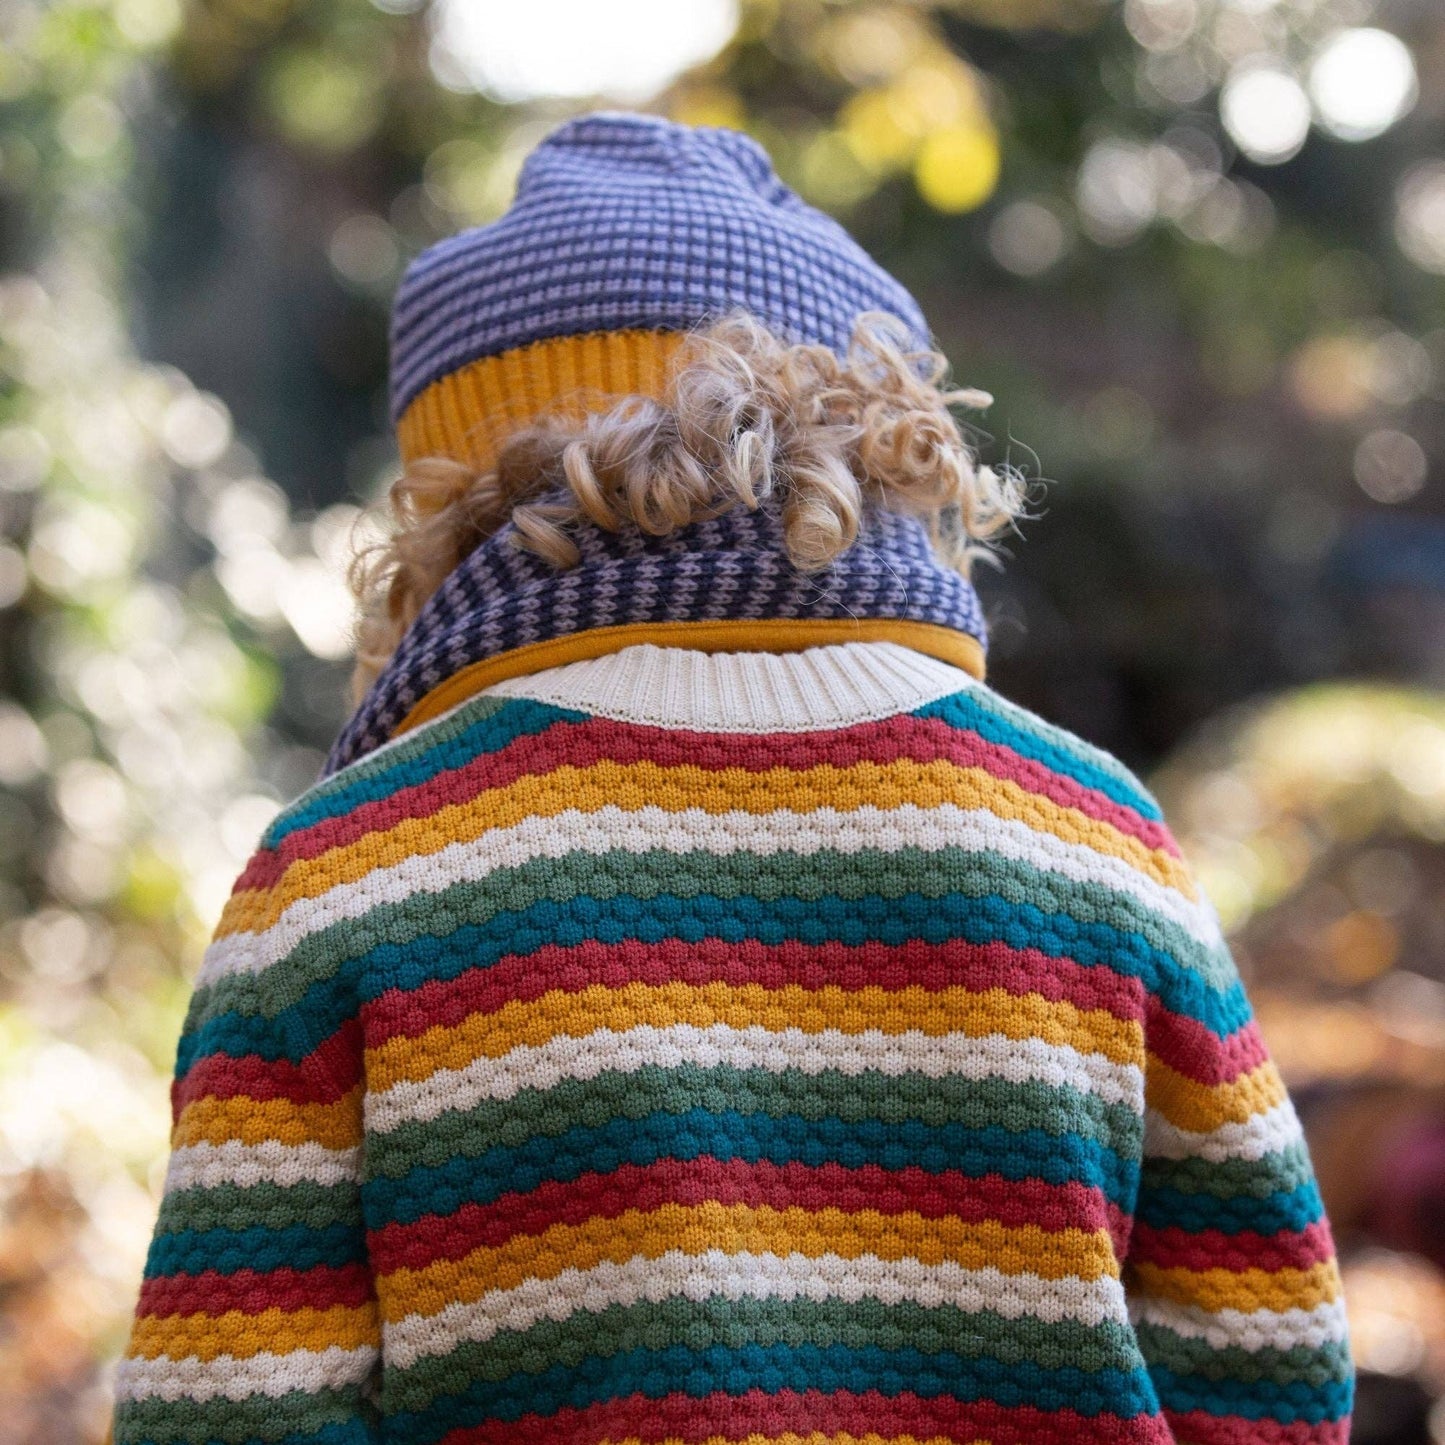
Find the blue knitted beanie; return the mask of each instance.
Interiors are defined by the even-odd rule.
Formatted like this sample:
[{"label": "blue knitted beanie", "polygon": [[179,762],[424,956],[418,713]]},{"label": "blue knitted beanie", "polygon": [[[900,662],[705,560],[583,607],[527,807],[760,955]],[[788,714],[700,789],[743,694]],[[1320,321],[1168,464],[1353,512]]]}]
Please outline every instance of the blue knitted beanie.
[{"label": "blue knitted beanie", "polygon": [[744,134],[716,128],[693,128],[648,115],[598,112],[566,123],[542,141],[523,166],[513,207],[496,223],[461,233],[424,251],[405,272],[393,316],[391,402],[405,457],[441,453],[476,461],[492,450],[500,436],[572,390],[605,395],[658,394],[679,334],[734,310],[746,310],[784,338],[845,351],[860,314],[880,310],[898,317],[921,346],[929,332],[917,302],[834,221],[808,205],[778,179],[764,150]]}]

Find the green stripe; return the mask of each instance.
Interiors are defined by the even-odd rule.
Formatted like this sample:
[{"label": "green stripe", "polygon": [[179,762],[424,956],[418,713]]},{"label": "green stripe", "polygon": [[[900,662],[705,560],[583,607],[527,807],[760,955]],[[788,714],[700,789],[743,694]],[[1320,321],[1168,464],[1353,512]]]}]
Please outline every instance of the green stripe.
[{"label": "green stripe", "polygon": [[366,1161],[367,1177],[398,1177],[419,1166],[438,1166],[457,1157],[474,1158],[497,1146],[519,1146],[539,1135],[557,1136],[577,1127],[595,1128],[617,1118],[639,1119],[660,1112],[680,1114],[696,1107],[714,1112],[845,1120],[880,1119],[891,1124],[914,1118],[932,1126],[960,1122],[971,1128],[1038,1129],[1098,1141],[1127,1157],[1139,1157],[1144,1121],[1134,1110],[1067,1087],[994,1078],[975,1080],[954,1075],[935,1079],[916,1073],[894,1078],[872,1071],[851,1077],[833,1069],[810,1075],[794,1069],[775,1074],[726,1065],[707,1068],[688,1064],[675,1067],[649,1065],[635,1072],[606,1071],[591,1079],[565,1081],[547,1090],[525,1089],[507,1100],[485,1100],[470,1109],[368,1135]]},{"label": "green stripe", "polygon": [[1277,1385],[1306,1384],[1316,1389],[1332,1382],[1345,1382],[1351,1377],[1352,1367],[1347,1344],[1330,1341],[1319,1347],[1296,1346],[1286,1350],[1271,1348],[1248,1350],[1238,1347],[1215,1348],[1203,1340],[1184,1337],[1163,1326],[1148,1322],[1139,1324],[1137,1332],[1141,1348],[1151,1364],[1162,1364],[1177,1374],[1190,1374],[1213,1381],[1234,1380],[1249,1384],[1264,1382]]},{"label": "green stripe", "polygon": [[279,1441],[290,1435],[316,1433],[328,1425],[365,1422],[374,1430],[379,1424],[379,1414],[355,1386],[312,1393],[296,1391],[277,1397],[254,1395],[238,1402],[219,1397],[204,1401],[188,1398],[170,1401],[155,1397],[120,1404],[115,1415],[115,1445],[145,1442],[149,1445],[239,1445],[253,1441]]},{"label": "green stripe", "polygon": [[488,1341],[463,1341],[445,1355],[422,1358],[406,1370],[390,1369],[387,1382],[388,1410],[421,1411],[440,1395],[455,1393],[458,1380],[500,1380],[519,1372],[536,1373],[553,1367],[574,1368],[586,1357],[608,1357],[636,1349],[768,1346],[773,1344],[917,1349],[928,1354],[946,1350],[971,1358],[985,1357],[1006,1364],[1070,1365],[1091,1372],[1107,1368],[1133,1372],[1144,1364],[1127,1326],[1110,1322],[1096,1327],[1069,1321],[1050,1324],[1029,1316],[1011,1321],[992,1311],[970,1312],[951,1306],[927,1307],[912,1301],[886,1305],[875,1299],[794,1300],[714,1297],[699,1301],[673,1295],[664,1301],[610,1306],[596,1313],[581,1310],[562,1321],[544,1319],[526,1330],[501,1332]]},{"label": "green stripe", "polygon": [[830,850],[805,856],[787,852],[769,856],[652,850],[640,854],[617,850],[598,855],[576,852],[495,870],[480,881],[459,883],[435,894],[418,893],[374,909],[363,918],[343,920],[303,939],[279,968],[269,968],[258,976],[229,976],[197,992],[188,1033],[210,1016],[229,1010],[273,1016],[298,1001],[312,984],[331,977],[342,963],[384,942],[402,946],[421,936],[444,936],[466,923],[484,924],[501,911],[521,911],[541,903],[565,904],[576,897],[653,899],[659,896],[780,899],[941,897],[951,893],[980,898],[990,896],[1139,935],[1221,990],[1237,979],[1226,949],[1206,946],[1131,895],[1096,884],[1079,883],[987,850],[907,848],[846,853]]},{"label": "green stripe", "polygon": [[1228,1200],[1243,1196],[1264,1197],[1293,1190],[1311,1182],[1314,1178],[1307,1146],[1298,1139],[1279,1152],[1255,1160],[1235,1158],[1216,1162],[1198,1157],[1175,1160],[1148,1157],[1144,1159],[1141,1180],[1141,1192],[1172,1190],[1187,1194],[1200,1194]]},{"label": "green stripe", "polygon": [[244,1230],[259,1226],[278,1230],[298,1223],[320,1229],[336,1224],[363,1225],[363,1217],[356,1182],[328,1185],[302,1180],[289,1186],[267,1181],[251,1185],[226,1184],[210,1187],[200,1185],[166,1195],[160,1213],[156,1234],[165,1235],[187,1230],[206,1231],[214,1229]]}]

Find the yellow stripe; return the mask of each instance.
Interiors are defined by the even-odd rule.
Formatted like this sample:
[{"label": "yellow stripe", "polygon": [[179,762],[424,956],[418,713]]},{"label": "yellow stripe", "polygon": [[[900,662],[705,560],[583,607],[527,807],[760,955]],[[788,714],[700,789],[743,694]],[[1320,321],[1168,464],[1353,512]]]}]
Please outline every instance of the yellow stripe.
[{"label": "yellow stripe", "polygon": [[251,1146],[273,1140],[289,1145],[315,1142],[333,1150],[354,1147],[362,1142],[361,1092],[359,1088],[333,1104],[301,1104],[282,1099],[260,1101],[242,1095],[224,1099],[206,1097],[185,1105],[173,1131],[172,1148],[204,1142],[219,1144],[234,1140]]},{"label": "yellow stripe", "polygon": [[1207,1133],[1229,1123],[1241,1124],[1283,1103],[1286,1097],[1286,1088],[1273,1062],[1267,1059],[1254,1069],[1228,1082],[1212,1086],[1203,1084],[1177,1072],[1151,1053],[1147,1059],[1145,1103],[1178,1128],[1194,1133]]},{"label": "yellow stripe", "polygon": [[1220,1268],[1196,1271],[1180,1267],[1164,1268],[1143,1261],[1129,1266],[1139,1288],[1147,1295],[1214,1313],[1227,1309],[1252,1312],[1264,1309],[1279,1312],[1291,1309],[1310,1310],[1339,1298],[1342,1289],[1337,1261],[1330,1259],[1305,1269],[1285,1268],[1272,1272],[1254,1268],[1236,1272]]},{"label": "yellow stripe", "polygon": [[763,816],[785,810],[804,814],[824,807],[846,812],[865,805],[887,810],[909,804],[928,809],[943,804],[988,811],[1054,837],[1124,861],[1155,882],[1193,899],[1195,887],[1182,861],[1076,809],[1062,806],[979,767],[961,767],[939,760],[922,763],[906,759],[883,764],[864,762],[845,767],[827,764],[804,769],[773,768],[759,773],[738,767],[717,769],[604,760],[584,768],[561,766],[486,792],[481,799],[445,806],[422,818],[410,819],[314,857],[295,860],[271,887],[234,893],[225,906],[215,936],[268,929],[291,904],[341,885],[356,883],[372,871],[431,854],[531,818],[552,817],[569,810],[592,812],[610,804],[626,809],[650,805],[670,811],[697,809],[716,815],[737,811]]},{"label": "yellow stripe", "polygon": [[966,1269],[996,1268],[1006,1274],[1034,1273],[1048,1279],[1117,1277],[1118,1269],[1108,1232],[1071,1229],[1047,1231],[1033,1225],[1009,1228],[992,1221],[969,1223],[954,1217],[926,1218],[916,1213],[888,1214],[870,1210],[848,1213],[832,1207],[817,1211],[704,1203],[689,1206],[670,1202],[653,1211],[630,1210],[618,1216],[550,1226],[540,1234],[515,1236],[499,1247],[479,1247],[458,1260],[440,1260],[419,1269],[400,1269],[378,1280],[383,1319],[392,1323],[414,1314],[433,1315],[450,1304],[474,1302],[489,1291],[516,1288],[528,1279],[548,1280],[569,1269],[584,1270],[637,1258],[655,1259],[669,1251],[801,1255],[815,1259],[829,1253],[851,1260],[868,1253],[887,1260],[916,1259],[928,1266],[952,1262]]},{"label": "yellow stripe", "polygon": [[625,330],[550,338],[472,362],[430,384],[408,405],[396,427],[403,463],[434,456],[450,457],[484,471],[491,467],[507,437],[565,401],[574,415],[599,411],[624,396],[639,395],[662,399],[672,378],[674,362],[687,334],[679,331]]},{"label": "yellow stripe", "polygon": [[646,622],[600,627],[519,647],[465,666],[424,696],[392,732],[397,737],[439,716],[496,683],[574,662],[611,654],[626,647],[645,643],[710,652],[792,652],[832,643],[891,641],[949,663],[981,680],[985,674],[984,647],[970,635],[942,625],[903,619],[818,619]]},{"label": "yellow stripe", "polygon": [[416,1037],[393,1038],[366,1053],[368,1087],[378,1092],[406,1080],[421,1081],[441,1069],[461,1069],[479,1058],[499,1058],[520,1045],[539,1046],[559,1036],[580,1037],[603,1028],[619,1032],[647,1025],[662,1028],[688,1024],[701,1029],[719,1022],[740,1029],[758,1026],[775,1031],[794,1026],[809,1034],[832,1028],[852,1035],[874,1029],[889,1035],[915,1029],[935,1038],[954,1033],[977,1038],[1000,1033],[1011,1039],[1036,1039],[1106,1056],[1116,1063],[1139,1062],[1143,1052],[1143,1025],[1102,1010],[1083,1010],[1066,1001],[1051,1001],[1038,994],[1015,994],[999,988],[977,993],[958,987],[929,990],[916,985],[894,990],[873,986],[853,991],[830,985],[813,991],[794,984],[777,989],[712,982],[698,987],[675,981],[656,986],[635,982],[616,989],[594,984],[574,991],[552,990],[536,1000],[511,1000],[492,1012],[474,1014],[453,1027],[437,1026]]},{"label": "yellow stripe", "polygon": [[295,1350],[321,1351],[333,1346],[349,1349],[378,1345],[381,1338],[375,1301],[358,1307],[336,1306],[323,1309],[303,1308],[291,1312],[272,1307],[254,1315],[234,1310],[215,1316],[200,1314],[139,1317],[135,1322],[128,1353],[131,1357],[154,1358],[165,1355],[177,1360],[194,1355],[207,1362],[222,1356],[248,1358],[262,1352],[285,1354]]}]

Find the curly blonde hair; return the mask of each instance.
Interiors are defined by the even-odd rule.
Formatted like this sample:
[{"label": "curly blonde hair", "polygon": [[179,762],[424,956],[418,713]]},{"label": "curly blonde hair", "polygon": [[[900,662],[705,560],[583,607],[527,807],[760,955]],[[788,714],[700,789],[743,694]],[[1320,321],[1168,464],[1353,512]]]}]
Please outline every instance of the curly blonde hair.
[{"label": "curly blonde hair", "polygon": [[856,541],[866,506],[880,504],[924,519],[941,558],[964,573],[1026,510],[1025,487],[1016,472],[980,466],[950,408],[988,406],[988,394],[947,384],[947,362],[939,352],[910,348],[903,323],[881,313],[861,317],[845,357],[819,345],[784,343],[753,317],[737,313],[688,335],[663,400],[635,394],[584,412],[581,397],[512,433],[487,471],[441,456],[410,463],[382,503],[384,539],[357,556],[350,577],[360,605],[353,690],[360,699],[428,598],[470,552],[511,521],[516,543],[563,570],[579,560],[573,533],[585,524],[613,531],[630,524],[658,536],[741,506],[777,505],[789,558],[802,571],[821,570]]}]

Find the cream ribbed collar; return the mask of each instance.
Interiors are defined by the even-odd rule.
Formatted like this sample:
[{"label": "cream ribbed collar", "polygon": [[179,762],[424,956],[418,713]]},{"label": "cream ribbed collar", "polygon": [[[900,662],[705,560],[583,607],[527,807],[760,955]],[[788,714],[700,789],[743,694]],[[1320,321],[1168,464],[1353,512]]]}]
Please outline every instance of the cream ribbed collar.
[{"label": "cream ribbed collar", "polygon": [[496,684],[483,695],[527,698],[618,720],[674,729],[758,733],[820,730],[844,727],[905,712],[962,689],[979,685],[968,673],[929,656],[890,642],[858,642],[823,646],[790,653],[713,653],[643,644]]}]

